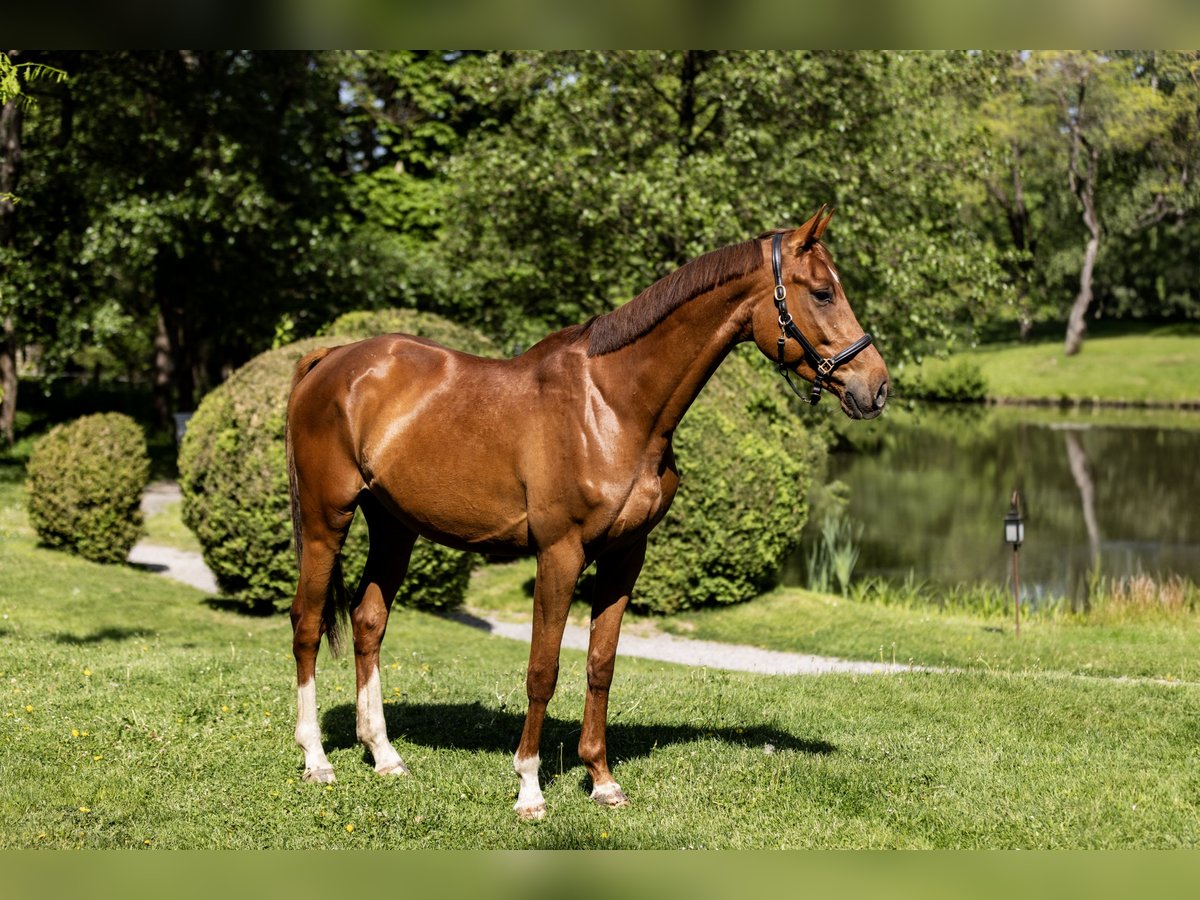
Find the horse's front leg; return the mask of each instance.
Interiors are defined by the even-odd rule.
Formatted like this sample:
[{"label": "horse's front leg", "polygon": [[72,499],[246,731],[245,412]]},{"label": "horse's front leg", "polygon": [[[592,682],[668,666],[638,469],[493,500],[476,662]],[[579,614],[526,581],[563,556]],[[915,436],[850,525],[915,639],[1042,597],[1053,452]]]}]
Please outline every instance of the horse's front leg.
[{"label": "horse's front leg", "polygon": [[591,618],[591,629],[587,665],[587,690],[583,723],[579,745],[579,756],[587,768],[593,785],[591,798],[600,805],[623,806],[629,802],[609,770],[606,749],[606,728],[609,691],[612,680],[621,621],[645,558],[646,542],[644,537],[633,545],[598,559]]},{"label": "horse's front leg", "polygon": [[514,767],[520,780],[518,797],[513,809],[524,819],[539,819],[545,816],[545,804],[538,777],[541,735],[547,706],[554,693],[557,679],[561,642],[575,585],[583,566],[584,555],[579,541],[564,540],[539,552],[534,601],[532,634],[527,679],[528,710],[519,746],[514,757]]}]

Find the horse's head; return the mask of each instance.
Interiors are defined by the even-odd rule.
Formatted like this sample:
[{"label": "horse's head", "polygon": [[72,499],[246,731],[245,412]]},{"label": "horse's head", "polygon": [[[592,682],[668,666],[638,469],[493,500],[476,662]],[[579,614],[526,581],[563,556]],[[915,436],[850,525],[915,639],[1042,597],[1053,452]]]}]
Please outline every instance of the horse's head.
[{"label": "horse's head", "polygon": [[858,323],[827,249],[819,242],[832,214],[823,207],[799,229],[764,235],[763,246],[773,278],[766,298],[755,303],[752,323],[753,337],[760,350],[787,373],[795,372],[814,384],[813,403],[822,387],[836,393],[846,414],[852,418],[875,418],[885,406],[889,387],[887,366]]}]

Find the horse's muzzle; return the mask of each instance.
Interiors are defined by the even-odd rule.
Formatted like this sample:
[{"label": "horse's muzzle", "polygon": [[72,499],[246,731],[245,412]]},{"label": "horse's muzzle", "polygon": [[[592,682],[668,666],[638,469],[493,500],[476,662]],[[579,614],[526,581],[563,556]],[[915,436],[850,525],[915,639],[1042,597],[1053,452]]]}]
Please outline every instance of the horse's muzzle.
[{"label": "horse's muzzle", "polygon": [[880,415],[886,403],[889,389],[888,379],[884,378],[873,391],[868,388],[864,390],[857,390],[848,386],[844,390],[842,396],[842,408],[851,419],[871,419]]}]

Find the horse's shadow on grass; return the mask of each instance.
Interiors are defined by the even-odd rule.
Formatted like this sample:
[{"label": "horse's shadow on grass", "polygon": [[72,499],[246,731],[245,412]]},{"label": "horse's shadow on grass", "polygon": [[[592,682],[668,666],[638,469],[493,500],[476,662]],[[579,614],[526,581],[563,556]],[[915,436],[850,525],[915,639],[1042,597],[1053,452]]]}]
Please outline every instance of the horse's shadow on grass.
[{"label": "horse's shadow on grass", "polygon": [[76,635],[65,631],[54,635],[54,639],[58,644],[87,645],[108,642],[117,642],[152,635],[153,631],[149,629],[137,627],[133,628],[112,626],[99,629],[87,635]]},{"label": "horse's shadow on grass", "polygon": [[[390,704],[384,708],[389,735],[432,748],[512,753],[516,748],[524,722],[524,711],[492,708],[477,702],[467,703],[422,703]],[[655,748],[713,738],[729,744],[760,748],[768,752],[791,751],[826,756],[836,751],[836,746],[821,740],[800,738],[767,724],[708,728],[700,726],[664,724],[630,724],[617,721],[608,726],[608,741],[613,761],[645,757]],[[351,748],[356,744],[354,704],[345,703],[330,708],[324,713],[322,722],[327,747],[331,749]],[[580,722],[546,716],[543,734],[543,748],[551,748],[561,744],[573,751],[580,734]]]},{"label": "horse's shadow on grass", "polygon": [[129,561],[125,563],[127,567],[136,571],[158,574],[169,570],[169,566],[157,563],[139,562]]},{"label": "horse's shadow on grass", "polygon": [[211,609],[235,614],[251,618],[266,618],[276,615],[277,609],[271,601],[265,601],[253,603],[223,596],[207,596],[202,602]]}]

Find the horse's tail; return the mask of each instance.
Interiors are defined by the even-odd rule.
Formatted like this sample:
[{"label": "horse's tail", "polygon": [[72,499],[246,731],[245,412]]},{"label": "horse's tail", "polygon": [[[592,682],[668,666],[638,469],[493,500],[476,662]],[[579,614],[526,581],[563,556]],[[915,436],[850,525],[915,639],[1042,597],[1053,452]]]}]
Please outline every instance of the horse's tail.
[{"label": "horse's tail", "polygon": [[[352,598],[345,584],[340,550],[335,559],[330,575],[328,592],[322,612],[324,628],[331,654],[336,657],[341,651],[343,624],[348,621],[350,605]],[[302,518],[290,419],[290,401],[285,425],[285,443],[293,539],[298,571],[301,567],[303,552]],[[303,357],[296,366],[291,385],[292,393],[305,376],[328,354],[332,348],[320,348]]]}]

